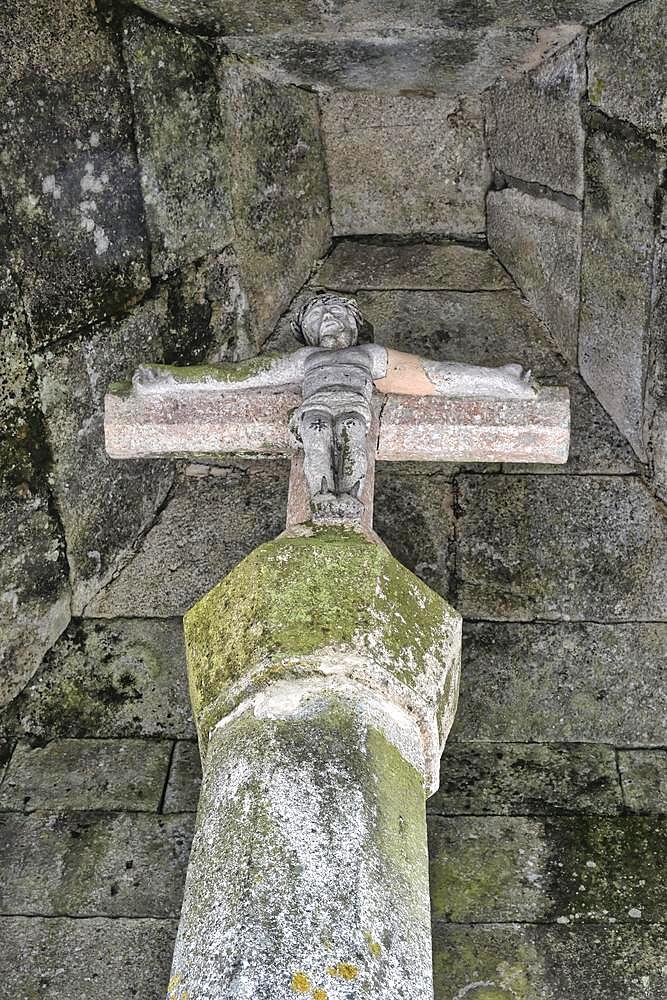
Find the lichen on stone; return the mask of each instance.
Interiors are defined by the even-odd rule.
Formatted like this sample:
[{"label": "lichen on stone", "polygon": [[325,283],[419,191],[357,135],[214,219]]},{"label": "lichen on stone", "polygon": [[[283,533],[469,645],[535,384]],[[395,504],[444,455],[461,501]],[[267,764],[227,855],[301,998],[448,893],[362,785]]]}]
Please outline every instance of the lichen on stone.
[{"label": "lichen on stone", "polygon": [[209,730],[235,706],[227,701],[234,685],[239,685],[250,671],[259,668],[264,678],[299,677],[314,669],[310,658],[323,654],[347,655],[374,664],[412,694],[416,702],[426,700],[439,713],[455,700],[456,687],[445,667],[457,655],[460,618],[454,610],[381,547],[354,531],[337,528],[316,528],[311,535],[280,538],[257,548],[187,613],[184,620],[191,696],[201,738],[205,743]]}]

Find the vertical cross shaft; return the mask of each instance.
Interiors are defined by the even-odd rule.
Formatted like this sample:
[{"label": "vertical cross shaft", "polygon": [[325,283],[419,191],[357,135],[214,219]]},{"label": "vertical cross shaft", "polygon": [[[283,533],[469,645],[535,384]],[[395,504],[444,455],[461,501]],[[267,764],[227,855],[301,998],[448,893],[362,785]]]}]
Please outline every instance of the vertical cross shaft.
[{"label": "vertical cross shaft", "polygon": [[424,794],[437,786],[440,750],[453,719],[457,695],[461,620],[456,612],[387,553],[360,533],[338,528],[321,528],[307,534],[285,535],[255,551],[185,616],[189,677],[203,760],[204,780],[170,984],[170,1000],[247,1000],[251,998],[331,1000],[380,996],[385,1000],[429,1000],[432,996],[430,916]]}]

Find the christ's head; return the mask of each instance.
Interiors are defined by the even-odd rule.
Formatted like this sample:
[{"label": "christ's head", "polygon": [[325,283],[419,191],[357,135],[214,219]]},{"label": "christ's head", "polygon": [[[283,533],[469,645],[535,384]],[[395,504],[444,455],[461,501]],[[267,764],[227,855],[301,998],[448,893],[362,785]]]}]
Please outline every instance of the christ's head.
[{"label": "christ's head", "polygon": [[310,346],[320,347],[327,350],[333,350],[349,347],[357,343],[360,328],[363,322],[359,307],[355,299],[333,294],[322,294],[316,296],[302,306],[292,324],[292,331],[299,341]]}]

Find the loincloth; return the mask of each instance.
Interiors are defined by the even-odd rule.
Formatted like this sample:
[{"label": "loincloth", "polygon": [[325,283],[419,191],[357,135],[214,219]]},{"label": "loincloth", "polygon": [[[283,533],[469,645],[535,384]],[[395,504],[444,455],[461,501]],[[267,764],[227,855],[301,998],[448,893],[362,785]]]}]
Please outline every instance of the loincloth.
[{"label": "loincloth", "polygon": [[306,398],[293,414],[291,422],[293,432],[298,434],[302,421],[305,416],[314,412],[322,413],[330,417],[332,421],[348,415],[359,417],[364,423],[366,430],[370,428],[372,418],[370,404],[361,393],[350,390],[337,388],[333,390],[318,390]]}]

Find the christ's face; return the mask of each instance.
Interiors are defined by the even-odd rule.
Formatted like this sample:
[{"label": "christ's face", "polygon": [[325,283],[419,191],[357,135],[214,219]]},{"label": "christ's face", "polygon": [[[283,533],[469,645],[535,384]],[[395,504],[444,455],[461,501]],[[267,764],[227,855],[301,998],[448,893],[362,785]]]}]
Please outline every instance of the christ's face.
[{"label": "christ's face", "polygon": [[305,313],[301,324],[304,335],[308,343],[315,344],[326,350],[334,350],[352,346],[357,341],[357,325],[353,314],[345,304],[332,302],[326,304],[316,299]]}]

